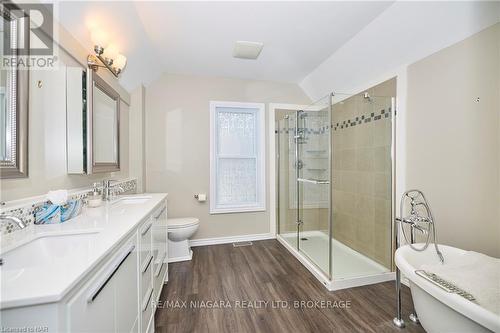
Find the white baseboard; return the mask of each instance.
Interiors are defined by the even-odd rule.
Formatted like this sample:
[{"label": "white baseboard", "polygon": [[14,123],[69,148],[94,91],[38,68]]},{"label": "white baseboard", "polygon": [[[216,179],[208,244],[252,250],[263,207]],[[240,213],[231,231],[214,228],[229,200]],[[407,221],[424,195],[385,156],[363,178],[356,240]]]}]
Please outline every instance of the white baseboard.
[{"label": "white baseboard", "polygon": [[172,258],[168,258],[168,262],[171,263],[184,261],[188,261],[192,260],[193,253],[191,249],[189,252],[189,255],[177,257]]},{"label": "white baseboard", "polygon": [[210,245],[223,244],[238,242],[251,241],[265,240],[270,239],[276,239],[275,235],[268,233],[263,234],[255,234],[235,236],[221,237],[214,238],[196,239],[190,240],[190,246],[193,247]]}]

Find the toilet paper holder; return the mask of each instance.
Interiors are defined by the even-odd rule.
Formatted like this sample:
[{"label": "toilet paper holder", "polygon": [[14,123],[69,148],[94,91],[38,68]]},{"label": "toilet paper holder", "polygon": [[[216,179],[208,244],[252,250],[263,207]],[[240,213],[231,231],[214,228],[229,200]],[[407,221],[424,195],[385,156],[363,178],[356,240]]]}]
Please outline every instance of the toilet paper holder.
[{"label": "toilet paper holder", "polygon": [[194,198],[199,201],[202,202],[206,201],[207,197],[206,198],[206,194],[194,194]]}]

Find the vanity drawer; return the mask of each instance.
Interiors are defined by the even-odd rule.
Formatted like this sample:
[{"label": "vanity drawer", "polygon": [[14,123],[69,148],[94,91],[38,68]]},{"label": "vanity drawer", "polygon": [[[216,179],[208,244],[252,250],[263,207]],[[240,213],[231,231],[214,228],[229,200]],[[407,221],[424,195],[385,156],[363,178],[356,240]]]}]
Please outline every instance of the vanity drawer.
[{"label": "vanity drawer", "polygon": [[152,253],[150,252],[145,261],[141,264],[140,269],[140,283],[141,287],[140,291],[141,299],[143,298],[148,291],[149,287],[152,286],[152,279],[154,267],[154,259]]},{"label": "vanity drawer", "polygon": [[140,262],[141,268],[144,261],[148,260],[151,254],[152,248],[152,239],[153,221],[150,217],[139,229],[140,254]]},{"label": "vanity drawer", "polygon": [[165,282],[165,276],[168,268],[168,264],[166,256],[168,254],[165,252],[163,252],[155,263],[155,269],[153,273],[154,289],[154,298],[157,302],[160,296],[163,285]]},{"label": "vanity drawer", "polygon": [[163,260],[168,262],[168,258],[164,258],[167,252],[167,228],[154,224],[152,230],[153,228],[153,242],[152,246],[155,264]]},{"label": "vanity drawer", "polygon": [[146,294],[145,294],[141,304],[141,332],[147,332],[150,327],[153,323],[152,324],[153,312],[153,289],[151,284],[147,289],[147,290]]},{"label": "vanity drawer", "polygon": [[89,331],[104,331],[109,332],[128,331],[133,327],[137,317],[138,295],[135,291],[137,284],[137,269],[136,234],[124,244],[92,279],[75,295],[67,301],[68,316],[67,320],[68,330],[74,332]]}]

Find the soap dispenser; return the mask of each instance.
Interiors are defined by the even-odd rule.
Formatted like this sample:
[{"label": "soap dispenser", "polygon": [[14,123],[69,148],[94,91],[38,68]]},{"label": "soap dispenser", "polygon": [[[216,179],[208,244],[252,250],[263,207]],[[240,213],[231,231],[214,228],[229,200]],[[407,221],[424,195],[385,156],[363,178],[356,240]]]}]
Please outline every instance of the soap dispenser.
[{"label": "soap dispenser", "polygon": [[102,203],[102,196],[99,192],[98,185],[99,187],[99,183],[94,183],[93,186],[92,192],[89,196],[87,201],[88,203],[88,207],[94,208],[95,207],[99,207]]}]

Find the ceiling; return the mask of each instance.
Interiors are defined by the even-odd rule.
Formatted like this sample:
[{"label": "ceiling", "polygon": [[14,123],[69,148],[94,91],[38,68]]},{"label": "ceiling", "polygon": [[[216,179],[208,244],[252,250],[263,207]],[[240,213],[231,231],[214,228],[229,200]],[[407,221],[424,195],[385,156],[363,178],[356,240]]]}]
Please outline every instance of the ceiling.
[{"label": "ceiling", "polygon": [[[213,2],[79,1],[63,1],[58,4],[56,14],[62,24],[86,47],[91,50],[89,27],[96,25],[113,36],[112,40],[128,58],[128,64],[120,79],[123,86],[129,91],[142,83],[147,84],[164,72],[185,74],[206,75],[287,82],[298,82],[306,76],[392,4],[392,2],[369,1],[365,2]],[[236,40],[263,42],[265,47],[257,60],[239,59],[231,57]]]}]

